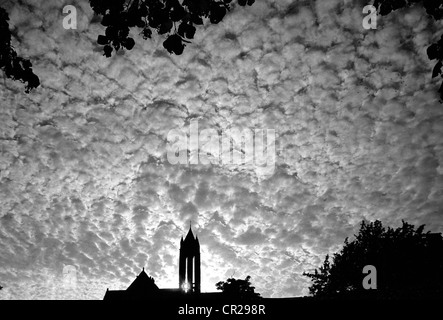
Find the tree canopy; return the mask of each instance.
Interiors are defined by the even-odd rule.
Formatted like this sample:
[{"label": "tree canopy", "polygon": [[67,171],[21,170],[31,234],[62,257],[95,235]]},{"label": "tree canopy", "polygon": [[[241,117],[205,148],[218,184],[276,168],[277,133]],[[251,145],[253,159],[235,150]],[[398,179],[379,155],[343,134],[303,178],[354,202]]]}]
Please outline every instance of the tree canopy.
[{"label": "tree canopy", "polygon": [[[227,12],[231,9],[230,0],[100,0],[90,0],[91,7],[96,14],[102,16],[101,24],[106,27],[104,35],[99,35],[96,42],[103,47],[105,57],[111,57],[114,50],[126,49],[130,50],[135,46],[135,41],[129,34],[131,28],[138,28],[144,39],[151,38],[153,30],[161,35],[167,34],[167,38],[162,44],[169,53],[178,55],[182,54],[185,47],[195,35],[197,25],[203,25],[204,19],[208,19],[210,23],[217,24],[222,21]],[[11,33],[8,22],[9,17],[5,9],[0,7],[0,67],[8,78],[26,83],[25,92],[29,92],[40,85],[40,81],[37,75],[33,73],[30,60],[19,57],[11,45]],[[236,0],[240,6],[252,5],[256,0]]]},{"label": "tree canopy", "polygon": [[[312,273],[303,273],[313,281],[309,289],[311,295],[315,297],[334,298],[380,298],[384,299],[397,298],[443,298],[443,240],[442,235],[428,232],[424,233],[424,225],[417,228],[403,221],[401,226],[396,229],[383,227],[381,221],[369,222],[362,221],[359,232],[351,242],[345,239],[343,248],[339,252],[334,254],[331,262],[328,254],[323,264]],[[367,264],[375,267],[377,272],[377,289],[364,290],[362,283],[365,275],[362,271]]]},{"label": "tree canopy", "polygon": [[[193,39],[196,31],[196,25],[203,25],[205,18],[209,19],[210,23],[217,24],[222,21],[227,12],[231,8],[230,4],[232,0],[114,0],[90,0],[90,4],[95,13],[103,16],[101,24],[106,27],[105,34],[98,36],[97,43],[104,46],[104,53],[105,57],[111,57],[114,48],[117,52],[121,47],[130,50],[134,47],[135,41],[129,35],[130,29],[136,27],[140,29],[144,39],[151,38],[153,30],[161,35],[169,34],[163,44],[164,48],[170,53],[178,55],[183,53],[186,43],[190,43],[189,39]],[[238,0],[239,6],[252,5],[256,0]]]},{"label": "tree canopy", "polygon": [[[129,34],[131,28],[138,28],[144,39],[151,38],[153,31],[161,35],[168,35],[162,45],[169,53],[178,55],[182,54],[186,45],[194,37],[197,25],[203,25],[205,19],[214,24],[220,23],[231,8],[231,0],[89,0],[91,7],[96,14],[102,16],[101,24],[105,27],[105,34],[98,35],[97,43],[103,46],[104,56],[111,57],[113,52],[122,49],[130,50],[135,46],[135,41]],[[27,59],[19,57],[11,45],[11,34],[8,24],[9,17],[5,10],[0,7],[0,67],[4,72],[7,78],[20,81],[26,84],[25,90],[28,94],[32,90],[40,85],[39,77],[33,73],[31,62]],[[435,20],[441,20],[443,16],[443,0],[374,0],[373,4],[377,9],[378,14],[387,15],[396,10],[421,3],[428,14]],[[432,77],[443,76],[443,34],[439,41],[430,45],[427,49],[427,55],[430,60],[436,60],[432,73]],[[236,0],[240,6],[252,5],[256,0]],[[438,93],[443,104],[443,80]]]},{"label": "tree canopy", "polygon": [[225,296],[229,298],[240,299],[254,299],[261,298],[260,294],[255,292],[255,287],[251,285],[250,278],[252,277],[248,276],[243,280],[241,279],[229,278],[225,281],[219,281],[216,285],[217,290],[221,290]]}]

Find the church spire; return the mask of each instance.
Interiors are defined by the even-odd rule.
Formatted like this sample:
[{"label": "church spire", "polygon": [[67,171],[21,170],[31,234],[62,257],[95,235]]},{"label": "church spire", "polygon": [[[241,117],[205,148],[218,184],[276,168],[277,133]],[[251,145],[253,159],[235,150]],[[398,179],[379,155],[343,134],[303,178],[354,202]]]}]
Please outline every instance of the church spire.
[{"label": "church spire", "polygon": [[190,221],[190,225],[189,230],[186,236],[184,241],[187,242],[191,240],[192,241],[196,240],[195,239],[194,235],[192,231],[192,226]]},{"label": "church spire", "polygon": [[199,242],[197,237],[194,237],[192,230],[192,222],[190,221],[188,232],[183,242],[183,236],[180,242],[179,272],[179,288],[185,291],[185,292],[190,291],[196,293],[200,293],[201,280],[200,257],[200,247]]}]

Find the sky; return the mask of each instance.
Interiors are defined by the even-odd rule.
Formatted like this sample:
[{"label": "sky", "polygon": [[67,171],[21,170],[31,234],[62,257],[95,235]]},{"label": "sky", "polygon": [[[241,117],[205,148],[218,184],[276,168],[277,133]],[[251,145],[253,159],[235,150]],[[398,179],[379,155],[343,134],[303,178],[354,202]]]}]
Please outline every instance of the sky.
[{"label": "sky", "polygon": [[[439,79],[430,79],[434,62],[427,59],[426,48],[441,37],[442,23],[435,23],[419,6],[399,11],[377,19],[377,29],[365,30],[362,26],[364,1],[333,0],[323,1],[259,0],[250,7],[235,6],[219,25],[204,24],[181,56],[171,55],[161,46],[165,38],[157,35],[145,42],[135,31],[136,47],[106,59],[95,39],[105,31],[95,16],[87,1],[26,0],[0,2],[9,14],[14,46],[19,55],[30,59],[42,85],[27,95],[22,84],[0,76],[0,286],[0,299],[102,299],[106,290],[126,289],[144,267],[160,288],[178,288],[178,257],[180,238],[186,235],[190,223],[201,244],[202,291],[216,291],[215,283],[229,277],[244,278],[249,274],[257,292],[266,298],[308,295],[309,279],[301,274],[320,266],[326,254],[339,251],[345,239],[358,232],[360,221],[380,219],[385,226],[399,227],[402,219],[417,226],[426,223],[425,231],[443,232],[443,106],[438,100]],[[171,129],[188,133],[191,122],[198,122],[199,130],[211,129],[228,134],[230,129],[275,130],[275,163],[265,171],[255,165],[201,164],[173,164],[167,158]],[[63,6],[70,4],[77,9],[77,30],[63,29]]]}]

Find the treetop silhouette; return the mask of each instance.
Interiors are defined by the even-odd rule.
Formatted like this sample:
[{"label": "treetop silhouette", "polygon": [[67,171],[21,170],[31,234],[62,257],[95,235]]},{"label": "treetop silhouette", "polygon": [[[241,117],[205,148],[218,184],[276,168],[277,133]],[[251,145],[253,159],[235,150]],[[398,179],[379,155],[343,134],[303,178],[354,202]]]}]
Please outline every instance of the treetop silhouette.
[{"label": "treetop silhouette", "polygon": [[[302,273],[312,279],[312,284],[309,289],[310,293],[315,297],[334,298],[380,298],[384,299],[397,298],[412,298],[417,299],[434,298],[443,298],[443,239],[440,233],[423,233],[424,225],[417,228],[403,221],[401,226],[396,229],[383,227],[381,221],[369,222],[362,221],[360,229],[354,240],[350,241],[346,237],[343,248],[339,252],[334,254],[331,262],[328,254],[323,264],[312,273]],[[377,290],[364,290],[362,283],[364,276],[362,270],[367,264],[375,267],[377,271]]]},{"label": "treetop silhouette", "polygon": [[244,280],[241,279],[229,278],[225,281],[219,281],[216,285],[217,290],[221,290],[225,296],[229,298],[240,299],[244,299],[248,300],[261,298],[260,294],[255,292],[255,287],[251,285],[250,278],[249,274]]}]

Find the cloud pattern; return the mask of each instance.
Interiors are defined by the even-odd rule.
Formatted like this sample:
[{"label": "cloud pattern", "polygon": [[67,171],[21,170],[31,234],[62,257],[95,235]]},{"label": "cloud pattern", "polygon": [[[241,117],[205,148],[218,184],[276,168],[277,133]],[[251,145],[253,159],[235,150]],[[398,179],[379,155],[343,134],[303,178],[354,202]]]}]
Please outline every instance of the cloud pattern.
[{"label": "cloud pattern", "polygon": [[[102,28],[86,1],[23,1],[20,5],[6,1],[18,53],[31,59],[42,86],[27,96],[20,84],[4,79],[0,85],[0,190],[0,284],[5,287],[0,293],[2,299],[102,299],[106,289],[124,289],[144,267],[160,287],[178,287],[178,251],[180,237],[186,233],[190,219],[201,242],[203,291],[214,291],[216,281],[249,275],[258,292],[267,297],[306,295],[309,281],[301,274],[318,266],[326,254],[338,250],[345,237],[354,235],[361,219],[380,219],[388,225],[398,226],[403,219],[416,224],[426,224],[428,230],[443,232],[442,213],[443,197],[443,110],[437,96],[437,82],[431,79],[432,64],[426,57],[426,47],[438,38],[442,25],[431,21],[419,7],[400,11],[378,20],[378,30],[364,30],[361,24],[364,1],[318,1],[262,0],[247,8],[235,7],[219,25],[205,25],[181,56],[169,55],[162,47],[162,37],[138,41],[134,49],[106,59],[95,41]],[[262,178],[247,168],[203,165],[170,165],[165,157],[169,130],[186,128],[196,118],[201,128],[224,130],[231,128],[276,129],[277,154],[274,175]],[[62,7],[71,3],[78,9],[78,30],[64,30]]]}]

